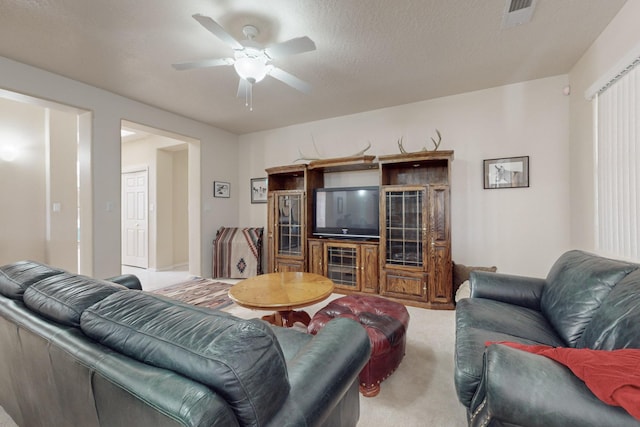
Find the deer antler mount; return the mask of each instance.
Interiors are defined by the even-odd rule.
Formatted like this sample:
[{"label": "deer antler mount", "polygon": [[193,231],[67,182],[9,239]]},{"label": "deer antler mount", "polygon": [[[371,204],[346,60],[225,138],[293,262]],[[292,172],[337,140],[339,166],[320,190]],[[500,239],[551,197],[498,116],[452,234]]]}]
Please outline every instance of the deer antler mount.
[{"label": "deer antler mount", "polygon": [[[315,143],[313,136],[312,137],[312,141],[315,154],[310,155],[304,154],[298,147],[299,157],[293,161],[295,162],[309,160],[307,161],[321,160],[325,158],[320,154]],[[368,141],[367,146],[361,150],[353,154],[346,156],[347,157],[355,157],[364,155],[365,152],[371,148],[371,143],[372,142]]]},{"label": "deer antler mount", "polygon": [[[432,150],[431,151],[437,151],[441,142],[442,138],[441,134],[437,128],[436,130],[437,140],[431,136],[431,140],[434,145],[434,149]],[[407,154],[411,152],[406,151],[404,147],[403,146],[403,137],[401,137],[397,142],[399,149],[402,154]],[[422,149],[417,151],[418,152],[425,152],[430,151],[426,146],[425,145]]]}]

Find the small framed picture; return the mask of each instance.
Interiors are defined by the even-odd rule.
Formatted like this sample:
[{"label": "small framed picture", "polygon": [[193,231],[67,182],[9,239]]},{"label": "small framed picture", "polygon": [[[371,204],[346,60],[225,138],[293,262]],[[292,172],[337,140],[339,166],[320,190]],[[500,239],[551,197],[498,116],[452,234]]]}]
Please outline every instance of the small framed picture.
[{"label": "small framed picture", "polygon": [[214,197],[227,198],[231,197],[230,196],[230,183],[226,182],[216,181],[214,181],[214,188],[213,193]]},{"label": "small framed picture", "polygon": [[483,161],[484,165],[484,189],[516,188],[529,187],[529,156],[516,157],[496,159],[488,159]]},{"label": "small framed picture", "polygon": [[262,178],[251,178],[251,203],[267,203],[267,178],[266,177]]}]

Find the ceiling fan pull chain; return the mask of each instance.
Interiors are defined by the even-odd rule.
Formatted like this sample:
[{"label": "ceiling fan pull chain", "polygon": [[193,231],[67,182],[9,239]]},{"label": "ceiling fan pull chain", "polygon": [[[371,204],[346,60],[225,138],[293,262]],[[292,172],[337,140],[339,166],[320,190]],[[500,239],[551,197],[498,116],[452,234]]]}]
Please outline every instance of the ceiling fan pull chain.
[{"label": "ceiling fan pull chain", "polygon": [[244,86],[245,92],[245,107],[248,107],[251,112],[252,110],[252,84],[248,82],[246,82]]},{"label": "ceiling fan pull chain", "polygon": [[248,107],[249,105],[249,88],[246,83],[244,86],[245,96],[245,107]]}]

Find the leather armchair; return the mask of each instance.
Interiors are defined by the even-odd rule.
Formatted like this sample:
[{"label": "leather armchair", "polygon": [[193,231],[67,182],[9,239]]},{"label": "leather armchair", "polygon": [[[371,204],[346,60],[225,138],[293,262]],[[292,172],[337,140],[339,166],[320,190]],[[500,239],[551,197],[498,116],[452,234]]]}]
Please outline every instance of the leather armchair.
[{"label": "leather armchair", "polygon": [[607,350],[640,347],[640,265],[601,257],[581,251],[568,251],[556,261],[545,279],[474,271],[470,277],[471,297],[459,301],[456,308],[455,385],[459,400],[467,409],[469,426],[639,426],[640,422],[620,407],[611,406],[601,401],[566,366],[545,357],[494,343],[504,341],[528,345],[542,345],[580,349]]}]

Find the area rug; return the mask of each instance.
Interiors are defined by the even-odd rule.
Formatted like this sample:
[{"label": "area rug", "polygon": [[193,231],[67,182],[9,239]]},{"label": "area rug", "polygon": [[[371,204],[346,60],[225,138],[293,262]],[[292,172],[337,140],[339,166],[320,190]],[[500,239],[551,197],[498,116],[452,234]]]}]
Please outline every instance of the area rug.
[{"label": "area rug", "polygon": [[203,278],[194,279],[152,291],[154,293],[178,300],[186,303],[198,306],[216,309],[221,309],[229,306],[234,303],[228,296],[228,289],[234,285]]}]

